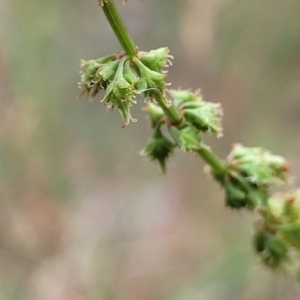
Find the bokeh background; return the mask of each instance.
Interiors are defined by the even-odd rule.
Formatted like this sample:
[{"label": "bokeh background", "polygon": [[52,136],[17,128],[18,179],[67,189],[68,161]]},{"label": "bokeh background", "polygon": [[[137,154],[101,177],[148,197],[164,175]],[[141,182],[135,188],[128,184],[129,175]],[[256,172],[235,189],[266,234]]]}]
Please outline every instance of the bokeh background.
[{"label": "bokeh background", "polygon": [[[0,299],[7,300],[170,300],[272,300],[281,299],[292,300],[300,298],[299,287],[289,275],[272,274],[261,265],[253,253],[251,243],[253,217],[247,213],[232,211],[224,207],[223,193],[217,184],[202,172],[204,165],[199,158],[190,154],[176,153],[170,161],[167,175],[162,175],[158,167],[137,155],[151,134],[140,102],[134,109],[134,115],[139,121],[122,130],[122,120],[117,112],[109,112],[97,101],[91,103],[86,99],[76,100],[80,59],[96,58],[121,50],[96,1],[0,0]],[[126,6],[119,0],[115,0],[140,50],[147,50],[168,45],[176,59],[168,75],[173,88],[201,88],[205,99],[222,103],[224,110],[224,136],[221,140],[207,136],[207,141],[220,156],[225,158],[233,142],[241,142],[248,146],[263,146],[288,158],[294,177],[300,179],[300,34],[300,0],[163,0],[129,0]]]}]

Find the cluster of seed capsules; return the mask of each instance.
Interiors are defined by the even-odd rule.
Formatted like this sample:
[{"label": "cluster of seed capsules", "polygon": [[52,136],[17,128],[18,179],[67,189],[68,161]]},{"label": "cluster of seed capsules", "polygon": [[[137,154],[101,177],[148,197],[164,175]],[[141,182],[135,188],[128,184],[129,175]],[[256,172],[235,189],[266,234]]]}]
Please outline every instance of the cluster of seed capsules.
[{"label": "cluster of seed capsules", "polygon": [[165,81],[166,73],[163,69],[169,65],[171,59],[168,48],[162,48],[148,52],[138,52],[137,56],[131,57],[122,52],[94,60],[82,61],[81,65],[83,69],[79,84],[79,88],[83,90],[82,94],[87,94],[89,99],[93,99],[99,92],[104,91],[101,102],[112,109],[116,108],[121,114],[123,121],[123,127],[127,126],[130,121],[136,121],[131,115],[131,108],[136,102],[137,96],[143,95],[152,101],[159,99],[166,102],[165,91]]},{"label": "cluster of seed capsules", "polygon": [[[123,120],[123,127],[128,125],[130,121],[136,121],[131,114],[132,106],[137,103],[138,97],[146,99],[146,109],[149,116],[152,129],[152,135],[141,152],[141,155],[158,162],[164,173],[166,169],[166,162],[176,148],[189,152],[210,151],[203,141],[201,134],[209,132],[218,136],[222,135],[221,117],[222,113],[220,104],[204,101],[200,93],[187,90],[168,90],[165,81],[167,73],[165,69],[171,62],[168,48],[161,48],[147,52],[138,52],[136,56],[131,57],[122,52],[94,60],[82,61],[82,72],[79,87],[88,95],[89,99],[94,99],[98,94],[102,94],[100,102],[106,104],[109,108],[118,110]],[[286,194],[274,194],[274,189],[283,183],[289,182],[287,161],[282,157],[275,155],[261,148],[249,148],[239,144],[235,144],[227,159],[221,172],[210,166],[210,172],[225,190],[226,205],[234,209],[247,209],[253,212],[256,216],[254,240],[254,247],[264,264],[274,269],[285,269],[291,267],[300,268],[297,264],[300,260],[300,191]],[[177,113],[177,121],[171,120],[166,110],[172,107]],[[161,129],[165,126],[166,130]]]}]

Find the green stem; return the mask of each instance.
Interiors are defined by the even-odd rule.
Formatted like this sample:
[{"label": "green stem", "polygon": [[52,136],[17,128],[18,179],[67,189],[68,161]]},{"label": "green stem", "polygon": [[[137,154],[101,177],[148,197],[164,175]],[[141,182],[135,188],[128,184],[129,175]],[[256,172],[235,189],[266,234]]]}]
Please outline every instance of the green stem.
[{"label": "green stem", "polygon": [[159,97],[156,98],[156,99],[159,105],[162,109],[168,118],[170,122],[174,125],[177,125],[181,123],[182,119],[182,118],[179,111],[178,110],[174,105],[166,106],[163,100]]},{"label": "green stem", "polygon": [[226,166],[218,157],[213,154],[209,148],[204,146],[200,149],[197,152],[208,165],[210,165],[216,175],[223,177],[225,174],[227,170]]},{"label": "green stem", "polygon": [[128,31],[120,15],[116,6],[113,1],[114,0],[99,0],[99,3],[103,10],[104,14],[105,14],[108,21],[116,36],[127,55],[131,56],[135,56],[137,52],[137,48]]}]

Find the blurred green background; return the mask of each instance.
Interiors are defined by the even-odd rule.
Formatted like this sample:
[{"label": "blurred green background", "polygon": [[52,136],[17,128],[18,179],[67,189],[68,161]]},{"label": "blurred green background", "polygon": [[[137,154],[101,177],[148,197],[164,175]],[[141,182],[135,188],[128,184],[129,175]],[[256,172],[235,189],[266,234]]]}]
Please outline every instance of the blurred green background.
[{"label": "blurred green background", "polygon": [[[198,157],[178,153],[171,159],[167,175],[163,176],[157,166],[138,156],[150,133],[141,103],[135,107],[133,116],[139,119],[123,130],[121,118],[117,112],[106,112],[104,106],[97,102],[89,103],[87,99],[76,100],[80,59],[96,58],[118,51],[120,47],[95,0],[91,1],[0,0],[0,299],[7,300],[158,300],[255,300],[300,299],[300,289],[289,275],[272,274],[259,263],[252,251],[251,238],[253,219],[250,215],[225,209],[222,191],[216,183],[202,173],[204,165]],[[296,186],[300,184],[300,96],[300,0],[254,0],[250,1],[230,0],[129,0],[126,6],[119,0],[115,0],[136,42],[143,51],[167,45],[175,57],[168,79],[174,88],[202,89],[205,99],[222,103],[224,110],[224,137],[218,140],[207,136],[207,140],[219,155],[225,158],[233,142],[240,142],[248,146],[263,146],[289,159]]]}]

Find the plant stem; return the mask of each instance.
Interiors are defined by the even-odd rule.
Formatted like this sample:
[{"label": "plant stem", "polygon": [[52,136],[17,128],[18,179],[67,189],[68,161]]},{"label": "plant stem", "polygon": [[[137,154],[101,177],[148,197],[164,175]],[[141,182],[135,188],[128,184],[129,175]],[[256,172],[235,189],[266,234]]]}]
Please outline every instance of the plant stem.
[{"label": "plant stem", "polygon": [[135,56],[137,52],[137,48],[128,31],[120,15],[116,6],[113,1],[114,0],[99,0],[99,3],[103,10],[104,14],[105,14],[108,21],[116,36],[127,55],[131,56]]},{"label": "plant stem", "polygon": [[215,156],[207,146],[205,146],[200,149],[197,152],[208,165],[210,165],[214,172],[215,173],[220,176],[222,177],[226,173],[227,169],[225,164],[216,156]]},{"label": "plant stem", "polygon": [[163,100],[159,97],[156,98],[158,99],[156,99],[159,105],[162,109],[170,121],[173,125],[177,125],[181,123],[182,119],[180,113],[177,108],[173,105],[167,106],[165,105]]}]

